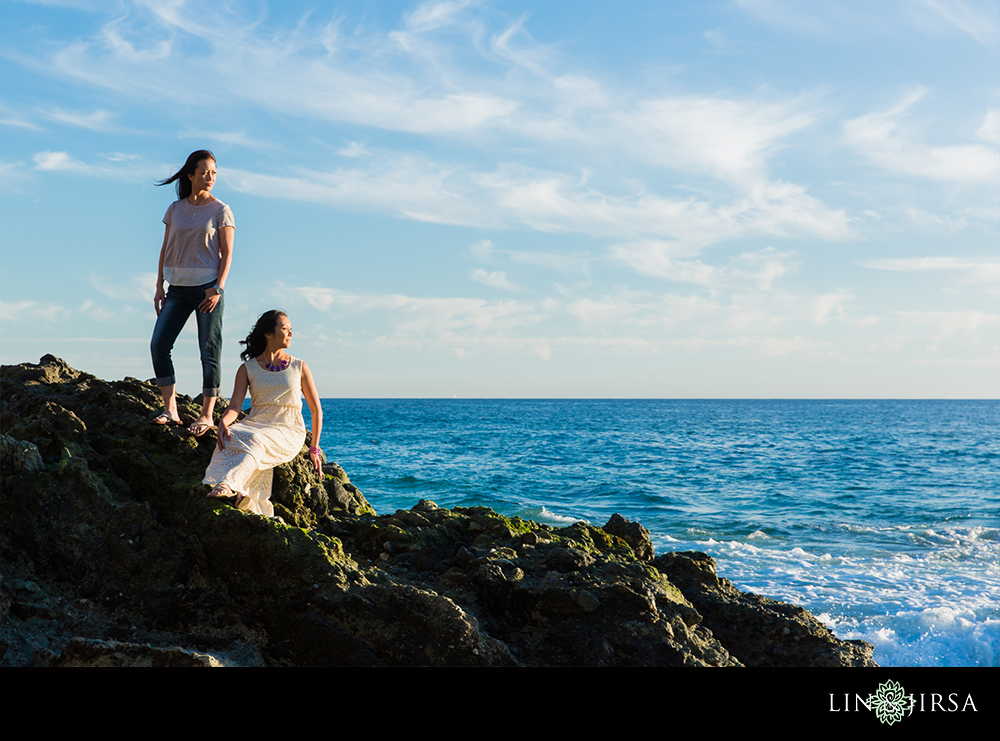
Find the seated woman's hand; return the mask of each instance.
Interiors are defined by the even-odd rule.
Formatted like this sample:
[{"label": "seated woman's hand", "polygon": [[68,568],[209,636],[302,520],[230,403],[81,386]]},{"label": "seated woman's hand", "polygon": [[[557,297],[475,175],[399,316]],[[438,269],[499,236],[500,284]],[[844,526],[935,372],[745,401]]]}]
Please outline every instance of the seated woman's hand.
[{"label": "seated woman's hand", "polygon": [[225,442],[229,440],[231,434],[227,426],[224,421],[220,420],[217,431],[217,441],[218,449],[221,451],[225,450]]},{"label": "seated woman's hand", "polygon": [[323,455],[320,448],[314,446],[309,448],[309,453],[310,459],[317,473],[322,473]]}]

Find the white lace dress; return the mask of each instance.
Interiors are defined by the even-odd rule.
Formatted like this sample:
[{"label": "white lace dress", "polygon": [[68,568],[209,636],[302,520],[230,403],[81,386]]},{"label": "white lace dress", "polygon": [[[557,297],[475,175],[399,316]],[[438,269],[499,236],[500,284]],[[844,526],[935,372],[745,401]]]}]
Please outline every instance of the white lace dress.
[{"label": "white lace dress", "polygon": [[245,362],[251,398],[251,410],[247,417],[229,427],[231,435],[223,451],[216,449],[202,483],[212,486],[225,482],[235,492],[248,494],[251,498],[250,511],[267,516],[273,516],[273,509],[270,499],[273,467],[290,461],[298,454],[304,443],[306,431],[301,411],[302,403],[301,379],[302,361],[291,357],[288,367],[281,371],[266,371],[252,358]]}]

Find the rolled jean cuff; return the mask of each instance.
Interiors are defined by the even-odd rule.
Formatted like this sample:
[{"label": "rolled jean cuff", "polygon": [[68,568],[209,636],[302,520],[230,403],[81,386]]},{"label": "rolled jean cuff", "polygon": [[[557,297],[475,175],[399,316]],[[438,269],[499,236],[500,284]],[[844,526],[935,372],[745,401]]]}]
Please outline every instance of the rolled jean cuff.
[{"label": "rolled jean cuff", "polygon": [[220,396],[220,388],[216,387],[217,388],[203,388],[202,392],[204,397],[216,397]]},{"label": "rolled jean cuff", "polygon": [[171,375],[160,378],[156,378],[154,381],[158,387],[162,387],[171,385],[175,385],[176,382],[175,375]]}]

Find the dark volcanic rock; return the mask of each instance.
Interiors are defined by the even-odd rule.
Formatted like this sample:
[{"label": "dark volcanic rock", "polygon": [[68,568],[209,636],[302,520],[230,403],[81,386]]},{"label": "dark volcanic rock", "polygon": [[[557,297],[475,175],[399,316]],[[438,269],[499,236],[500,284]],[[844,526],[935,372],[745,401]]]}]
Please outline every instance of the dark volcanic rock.
[{"label": "dark volcanic rock", "polygon": [[649,531],[639,523],[627,520],[619,514],[614,513],[603,528],[608,534],[618,536],[631,546],[637,558],[644,561],[651,561],[654,556],[654,549],[650,537]]},{"label": "dark volcanic rock", "polygon": [[[0,665],[203,666],[318,665],[563,665],[695,666],[872,664],[861,646],[837,640],[802,609],[741,593],[705,570],[705,560],[683,555],[654,557],[647,530],[616,515],[603,529],[580,523],[562,528],[506,517],[484,507],[444,509],[425,499],[410,509],[379,517],[339,465],[327,463],[321,477],[310,466],[305,448],[294,461],[275,470],[273,498],[278,519],[267,519],[206,498],[200,482],[216,441],[211,434],[194,439],[183,428],[148,425],[161,404],[156,386],[132,378],[107,383],[47,355],[38,363],[0,368],[0,641]],[[181,419],[193,420],[199,409],[193,400],[181,396]]]},{"label": "dark volcanic rock", "polygon": [[703,617],[705,626],[744,664],[750,666],[876,666],[872,656],[873,646],[863,641],[841,641],[804,608],[737,590],[728,580],[717,578],[715,561],[702,552],[672,552],[656,558],[652,563],[680,588]]}]

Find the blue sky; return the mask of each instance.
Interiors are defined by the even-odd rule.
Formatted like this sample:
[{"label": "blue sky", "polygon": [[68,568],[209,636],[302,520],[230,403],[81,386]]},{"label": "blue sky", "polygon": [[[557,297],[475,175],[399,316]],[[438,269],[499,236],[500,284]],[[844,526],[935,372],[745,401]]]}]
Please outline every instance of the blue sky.
[{"label": "blue sky", "polygon": [[[151,183],[176,171],[190,151],[207,147],[218,155],[217,196],[232,206],[237,222],[233,268],[227,287],[224,394],[238,365],[239,341],[261,311],[278,306],[289,313],[296,335],[291,351],[311,364],[323,397],[607,397],[998,398],[1000,382],[1000,3],[955,0],[650,2],[117,2],[0,0],[0,363],[32,361],[49,352],[104,378],[152,377],[148,343],[154,320],[152,295],[164,213],[174,193]],[[197,394],[200,382],[193,322],[175,348],[179,390]]]}]

